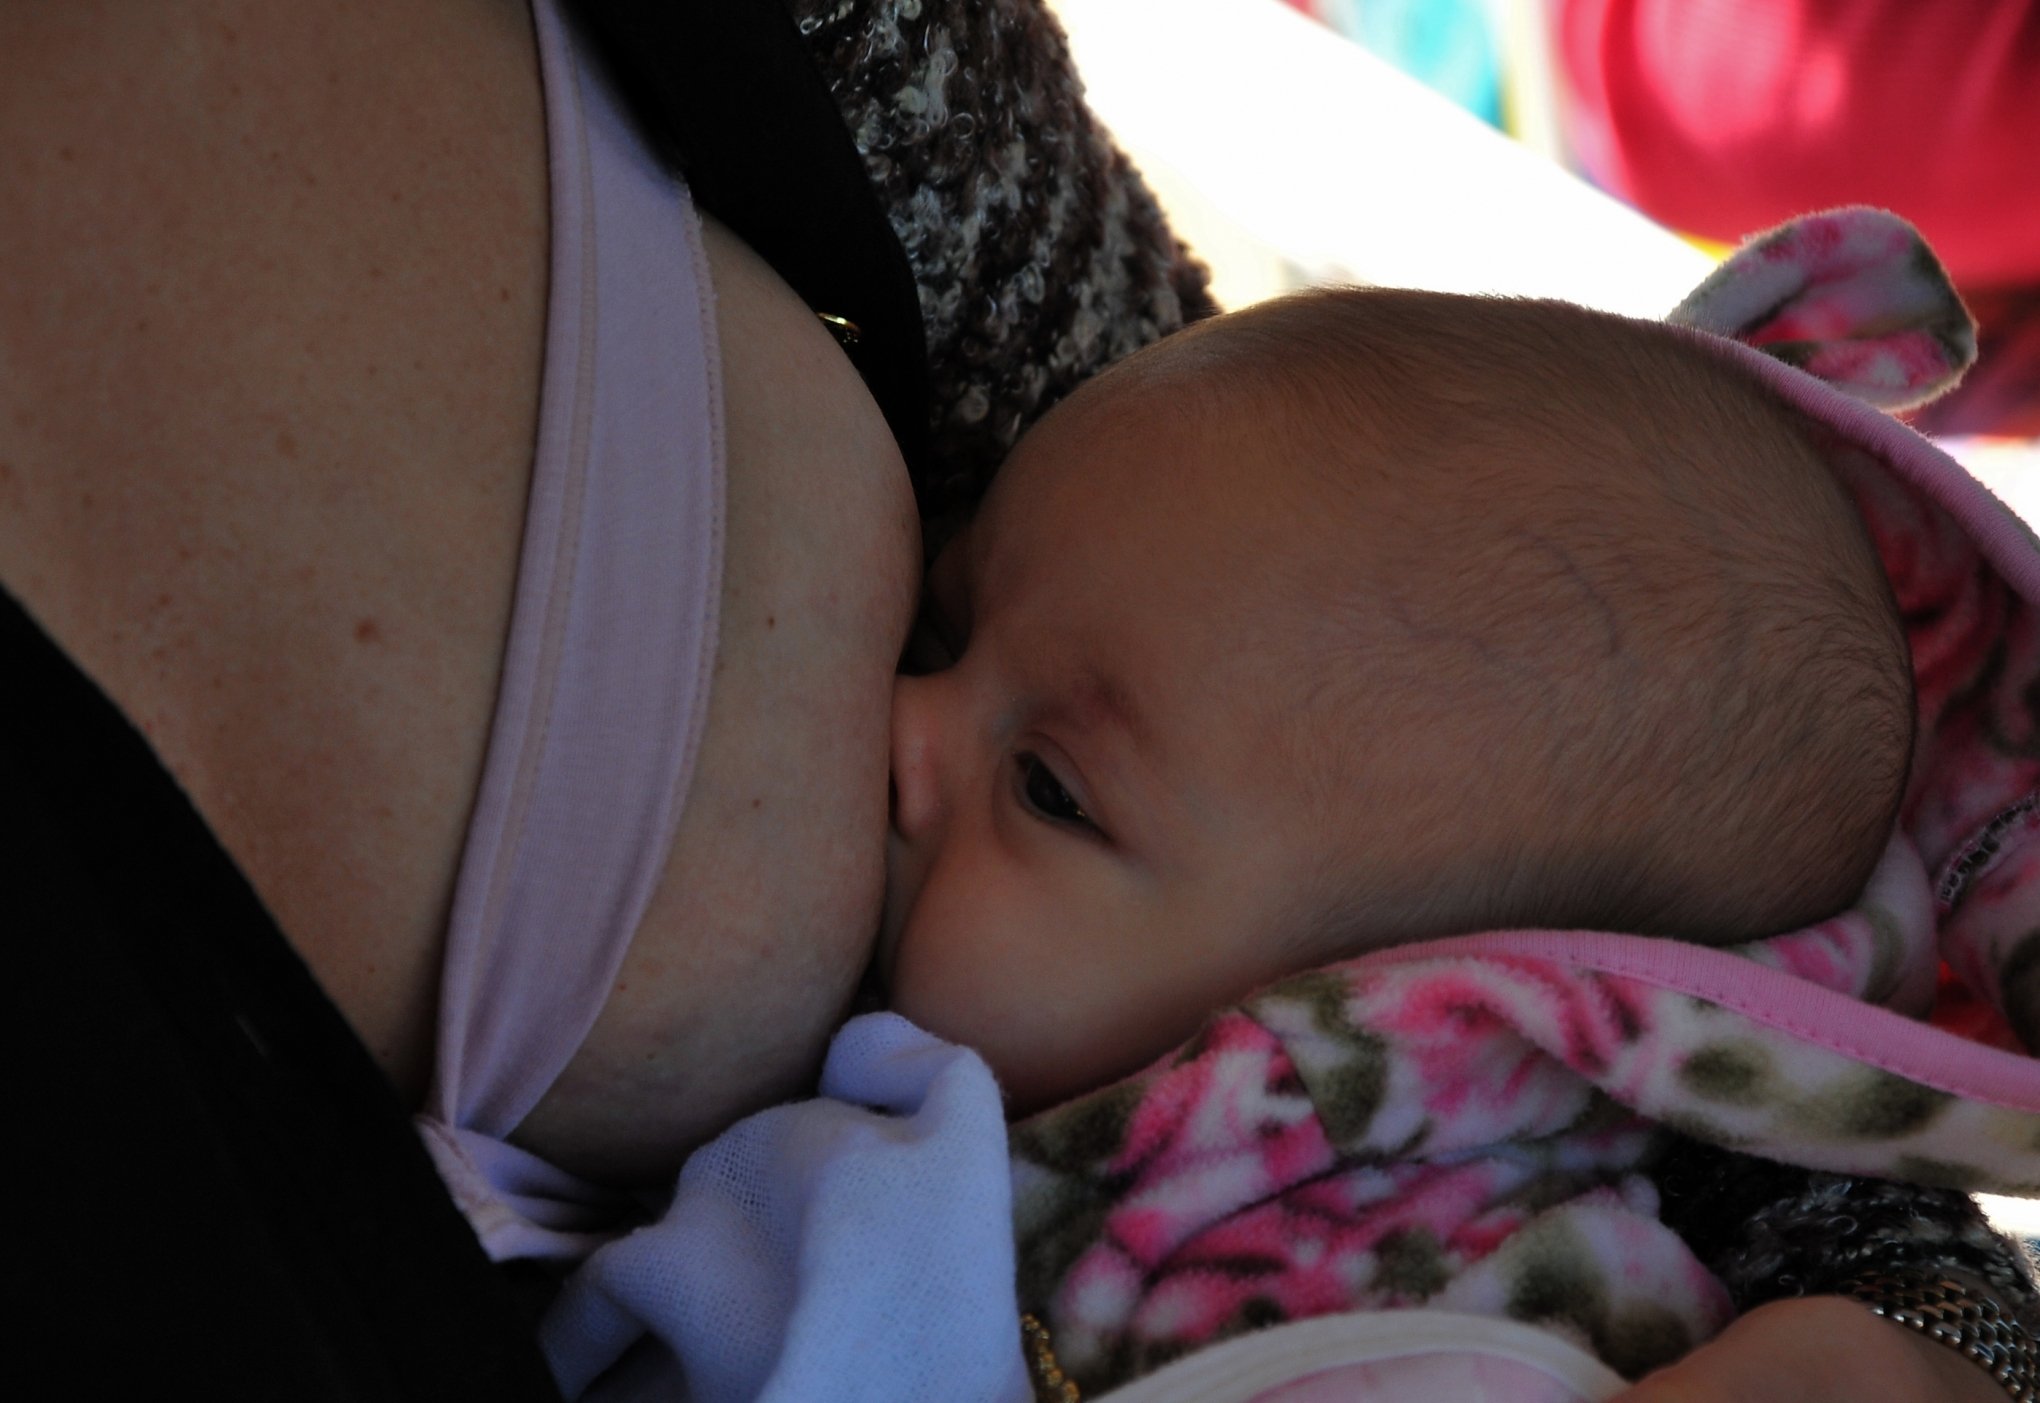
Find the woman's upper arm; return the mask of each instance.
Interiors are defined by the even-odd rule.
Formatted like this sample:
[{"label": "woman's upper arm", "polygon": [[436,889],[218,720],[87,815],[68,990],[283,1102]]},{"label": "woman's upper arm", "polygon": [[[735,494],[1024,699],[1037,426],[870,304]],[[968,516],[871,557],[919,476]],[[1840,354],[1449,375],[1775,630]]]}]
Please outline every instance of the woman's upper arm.
[{"label": "woman's upper arm", "polygon": [[1610,1403],[1920,1403],[2004,1403],[2007,1393],[1985,1370],[1947,1346],[1875,1316],[1859,1303],[1837,1297],[1804,1297],[1771,1302],[1734,1321],[1720,1336],[1615,1397]]}]

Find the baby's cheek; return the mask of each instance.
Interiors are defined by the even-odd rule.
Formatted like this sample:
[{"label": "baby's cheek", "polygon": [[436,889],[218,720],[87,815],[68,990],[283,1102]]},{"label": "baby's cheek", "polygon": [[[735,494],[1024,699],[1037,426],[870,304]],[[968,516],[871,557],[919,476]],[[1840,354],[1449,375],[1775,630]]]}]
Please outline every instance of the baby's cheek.
[{"label": "baby's cheek", "polygon": [[1037,1026],[1041,1010],[1054,1010],[1054,1000],[1040,987],[1039,952],[1017,947],[1003,932],[984,923],[988,899],[944,901],[942,891],[925,890],[901,936],[891,975],[889,1007],[937,1037],[973,1048],[983,1055],[1004,1084],[1034,1059],[1038,1045]]},{"label": "baby's cheek", "polygon": [[901,934],[889,977],[888,1007],[931,1033],[952,1041],[973,1045],[973,1034],[986,1026],[986,990],[996,982],[993,971],[973,959],[968,930],[955,921],[946,921],[925,901],[918,903]]}]

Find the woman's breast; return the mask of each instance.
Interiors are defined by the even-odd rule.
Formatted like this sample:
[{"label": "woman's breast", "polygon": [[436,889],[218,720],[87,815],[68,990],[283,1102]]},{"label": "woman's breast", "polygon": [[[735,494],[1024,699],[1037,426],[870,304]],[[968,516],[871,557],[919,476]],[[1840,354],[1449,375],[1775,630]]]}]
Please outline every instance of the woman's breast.
[{"label": "woman's breast", "polygon": [[882,898],[892,678],[918,586],[919,537],[906,471],[875,402],[812,312],[734,236],[705,220],[704,239],[717,301],[727,466],[724,571],[709,709],[672,852],[604,1010],[582,1048],[515,1137],[565,1167],[608,1180],[667,1175],[686,1151],[741,1115],[804,1090],[866,964]]}]

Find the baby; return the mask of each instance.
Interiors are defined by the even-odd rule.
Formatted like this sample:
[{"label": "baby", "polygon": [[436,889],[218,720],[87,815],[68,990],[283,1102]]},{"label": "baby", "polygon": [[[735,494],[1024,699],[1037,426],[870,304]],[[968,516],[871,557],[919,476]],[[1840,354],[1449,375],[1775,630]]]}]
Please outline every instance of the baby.
[{"label": "baby", "polygon": [[1891,832],[1911,761],[1913,675],[1889,583],[1851,501],[1789,413],[1746,376],[1676,331],[1560,305],[1374,289],[1297,295],[1185,330],[1085,386],[1021,442],[974,522],[933,567],[926,620],[895,698],[888,894],[875,969],[898,1013],[985,1056],[1018,1115],[1127,1074],[1185,1039],[1208,1014],[1272,979],[1389,945],[1499,927],[1602,928],[1719,944],[1780,932],[1834,915],[1860,893]]},{"label": "baby", "polygon": [[[1079,390],[1022,439],[972,525],[940,555],[893,707],[888,887],[871,972],[896,1012],[851,1020],[833,1039],[816,1097],[753,1114],[691,1156],[660,1219],[594,1251],[549,1311],[542,1338],[569,1396],[621,1363],[682,1371],[690,1397],[1023,1398],[1034,1387],[1178,1397],[1260,1362],[1292,1371],[1305,1336],[1418,1371],[1367,1396],[1469,1397],[1423,1371],[1572,1353],[1561,1372],[1593,1397],[1676,1359],[1694,1397],[1757,1376],[1948,1398],[1997,1385],[1905,1370],[1970,1365],[1941,1345],[1859,1330],[1861,1307],[1813,1299],[1767,1315],[1763,1293],[1787,1272],[1822,1296],[1910,1299],[1834,1237],[1832,1208],[1783,1207],[1758,1158],[1921,1184],[2031,1185],[2040,1169],[2031,1069],[1918,1024],[1940,956],[2008,990],[2029,961],[2032,900],[2007,887],[2040,870],[2031,806],[2037,544],[1951,462],[1870,406],[1917,403],[1961,372],[1969,323],[1910,230],[1875,211],[1841,211],[1774,232],[1739,253],[1660,326],[1554,305],[1371,290],[1306,294],[1184,330]],[[1657,1171],[1688,1158],[1668,1129],[1739,1151],[1661,1195]],[[2030,1302],[2014,1268],[1959,1298]],[[1791,1332],[1850,1339],[1822,1359]],[[1767,938],[1736,956],[1696,948]]]},{"label": "baby", "polygon": [[[1211,1040],[1105,1094],[1263,985],[1369,951],[1468,931],[1571,926],[1721,945],[1803,928],[1856,905],[1887,851],[1912,763],[1915,706],[1908,644],[1882,561],[1811,420],[1694,334],[1558,305],[1385,291],[1326,291],[1274,302],[1181,332],[1080,389],[1020,442],[975,520],[939,557],[894,704],[888,890],[871,975],[898,1016],[854,1019],[833,1043],[817,1097],[750,1116],[688,1161],[663,1219],[594,1253],[548,1316],[546,1344],[569,1394],[654,1336],[700,1397],[827,1396],[853,1380],[897,1397],[1020,1397],[1017,1310],[1086,1386],[1108,1387],[1246,1325],[1439,1298],[1438,1310],[1561,1325],[1632,1378],[1720,1327],[1721,1291],[1631,1180],[1654,1144],[1556,1061],[1466,1020],[1514,991],[1381,980],[1383,1009],[1405,988],[1446,1004],[1391,1051],[1361,1015],[1312,1003],[1333,978],[1208,1023]],[[1593,1055],[1625,1049],[1623,996],[1564,986],[1533,1011]],[[1769,1044],[1749,1043],[1710,1063],[1762,1083]],[[1870,1106],[1875,1127],[1917,1128],[1904,1097]],[[1891,1079],[1829,1086],[1828,1117]],[[1652,1050],[1670,1046],[1664,1020],[1626,1027]]]}]

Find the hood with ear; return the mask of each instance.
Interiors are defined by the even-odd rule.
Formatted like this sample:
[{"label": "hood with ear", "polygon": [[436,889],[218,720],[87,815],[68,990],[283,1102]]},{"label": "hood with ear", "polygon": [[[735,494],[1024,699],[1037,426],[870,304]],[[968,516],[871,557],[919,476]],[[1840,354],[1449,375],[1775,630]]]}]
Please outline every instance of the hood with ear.
[{"label": "hood with ear", "polygon": [[1851,208],[1794,221],[1746,244],[1671,315],[1794,407],[1859,506],[1885,563],[1908,631],[1918,690],[1918,751],[1897,830],[1859,903],[1820,925],[1725,950],[1608,932],[1500,931],[1383,951],[1280,982],[1212,1018],[1194,1040],[1137,1075],[1015,1125],[1012,1144],[1021,1305],[1045,1322],[1062,1365],[1088,1393],[1120,1384],[1195,1348],[1272,1323],[1353,1310],[1416,1306],[1522,1319],[1558,1330],[1633,1378],[1717,1332],[1731,1313],[1725,1292],[1659,1218],[1647,1166],[1668,1128],[1732,1149],[1821,1170],[1999,1193],[2040,1194],[2040,543],[1961,466],[1880,409],[1917,405],[1953,385],[1974,355],[1973,325],[1935,259],[1908,224],[1882,211]]}]

